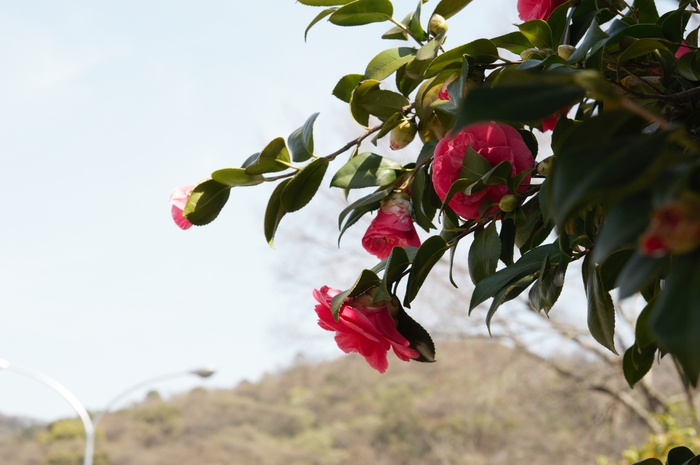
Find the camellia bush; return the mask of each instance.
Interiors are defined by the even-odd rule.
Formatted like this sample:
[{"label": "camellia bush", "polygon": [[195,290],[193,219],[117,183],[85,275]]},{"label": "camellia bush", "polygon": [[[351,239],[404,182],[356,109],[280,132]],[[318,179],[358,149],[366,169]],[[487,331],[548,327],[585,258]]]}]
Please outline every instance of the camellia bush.
[{"label": "camellia bush", "polygon": [[[361,353],[372,367],[384,373],[390,348],[403,361],[434,362],[435,348],[429,335],[407,312],[434,266],[444,255],[452,262],[459,242],[469,237],[468,271],[475,287],[465,313],[489,301],[487,326],[500,306],[526,291],[532,309],[549,313],[561,293],[569,264],[580,260],[591,336],[614,353],[615,313],[611,292],[623,299],[639,292],[647,303],[636,322],[636,342],[622,355],[624,376],[632,386],[646,374],[657,357],[673,356],[689,383],[696,385],[700,371],[700,68],[697,28],[688,27],[700,12],[696,1],[681,0],[675,9],[660,16],[654,0],[512,0],[522,22],[506,34],[447,48],[445,42],[453,16],[468,13],[470,0],[440,0],[428,14],[427,2],[419,0],[415,10],[399,21],[390,0],[298,0],[304,5],[321,8],[306,30],[323,20],[342,27],[386,22],[388,46],[370,59],[363,74],[340,75],[332,94],[347,104],[358,127],[358,137],[332,153],[322,152],[314,144],[315,113],[286,138],[278,137],[236,167],[217,170],[201,184],[177,188],[171,197],[173,219],[183,229],[212,222],[226,204],[231,188],[276,183],[264,216],[264,235],[271,245],[283,217],[308,205],[319,189],[331,163],[335,163],[330,185],[352,199],[337,217],[341,235],[367,213],[374,216],[361,245],[380,260],[373,269],[359,271],[355,284],[339,291],[325,286],[313,291],[320,327],[333,332],[341,350]],[[391,150],[404,149],[417,136],[423,145],[415,160],[403,166],[386,153],[360,152],[361,143],[389,137]],[[551,148],[543,149],[534,135],[551,130]],[[422,244],[415,226],[431,234]]]}]

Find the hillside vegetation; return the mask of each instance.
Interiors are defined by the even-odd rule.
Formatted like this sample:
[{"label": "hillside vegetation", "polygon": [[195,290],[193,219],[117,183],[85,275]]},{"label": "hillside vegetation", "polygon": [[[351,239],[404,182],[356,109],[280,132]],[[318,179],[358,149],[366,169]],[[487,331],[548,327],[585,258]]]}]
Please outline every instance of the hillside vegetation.
[{"label": "hillside vegetation", "polygon": [[[96,465],[155,465],[176,464],[209,465],[334,465],[357,464],[395,465],[516,463],[591,464],[601,454],[616,458],[624,447],[645,441],[647,430],[599,393],[581,389],[546,366],[494,342],[464,341],[438,343],[438,364],[393,363],[386,374],[380,376],[359,357],[350,356],[317,365],[300,361],[286,371],[264,377],[259,383],[243,382],[233,389],[194,390],[164,401],[156,394],[149,395],[141,404],[106,416],[98,431]],[[0,463],[7,465],[80,465],[82,457],[82,427],[77,419],[67,419],[47,425],[26,427],[12,437],[0,438]],[[594,363],[571,359],[568,364],[579,372],[596,371]]]}]

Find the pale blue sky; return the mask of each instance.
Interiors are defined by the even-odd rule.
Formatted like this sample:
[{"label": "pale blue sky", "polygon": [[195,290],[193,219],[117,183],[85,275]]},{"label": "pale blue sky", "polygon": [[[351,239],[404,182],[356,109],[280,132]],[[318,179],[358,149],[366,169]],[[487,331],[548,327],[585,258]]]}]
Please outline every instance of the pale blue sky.
[{"label": "pale blue sky", "polygon": [[[271,186],[235,190],[221,217],[210,226],[182,232],[170,221],[169,193],[178,185],[195,183],[217,168],[236,166],[275,137],[288,135],[312,113],[321,111],[316,127],[318,153],[331,153],[360,129],[351,122],[345,105],[329,94],[340,76],[360,72],[377,52],[403,43],[378,39],[388,24],[359,28],[338,28],[324,21],[312,29],[305,44],[302,31],[319,10],[285,0],[185,2],[163,1],[78,2],[0,1],[0,183],[6,193],[0,231],[0,316],[0,358],[43,372],[64,384],[90,409],[98,409],[125,388],[153,375],[215,363],[221,371],[204,386],[229,386],[288,364],[299,350],[321,357],[339,354],[330,336],[316,329],[311,290],[288,284],[275,289],[279,266],[298,276],[316,264],[290,261],[294,240],[283,235],[304,221],[304,213],[282,221],[277,252],[268,247],[262,235],[262,214]],[[51,419],[74,414],[68,404],[47,388],[13,373],[0,372],[0,413]],[[483,36],[492,37],[511,30],[517,19],[514,0],[478,0],[450,21],[449,47]],[[161,392],[173,392],[198,385],[194,379],[156,385]],[[327,212],[330,233],[320,233],[327,246],[333,246],[337,209]],[[413,1],[396,0],[398,19],[416,7]],[[438,2],[432,0],[423,7],[429,13]],[[317,283],[341,287],[351,283]],[[294,334],[321,336],[295,339]],[[347,254],[359,251],[352,243]]]}]

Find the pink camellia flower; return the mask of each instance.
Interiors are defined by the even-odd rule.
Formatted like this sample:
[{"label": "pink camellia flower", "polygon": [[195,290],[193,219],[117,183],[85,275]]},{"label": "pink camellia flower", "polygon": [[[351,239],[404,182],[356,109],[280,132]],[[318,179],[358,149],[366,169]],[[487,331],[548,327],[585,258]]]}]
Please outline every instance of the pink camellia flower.
[{"label": "pink camellia flower", "polygon": [[365,250],[381,259],[387,258],[395,246],[401,247],[410,246],[420,247],[421,243],[416,231],[411,215],[412,207],[408,196],[404,193],[392,193],[383,200],[377,215],[371,223],[362,239],[362,244]]},{"label": "pink camellia flower", "polygon": [[678,59],[682,56],[692,51],[691,48],[689,48],[685,42],[683,40],[682,44],[677,50],[675,54],[675,58]]},{"label": "pink camellia flower", "polygon": [[330,331],[335,331],[335,340],[339,348],[346,353],[356,352],[363,356],[372,368],[384,374],[388,366],[387,353],[391,347],[400,360],[407,361],[420,356],[417,351],[409,347],[409,341],[397,331],[395,322],[390,313],[390,302],[382,302],[373,306],[364,306],[362,300],[368,300],[371,304],[371,298],[365,299],[361,298],[348,299],[342,304],[337,323],[333,317],[331,311],[332,298],[341,292],[325,286],[312,292],[318,303],[314,308],[319,318],[318,323],[321,328]]},{"label": "pink camellia flower", "polygon": [[[469,146],[483,157],[493,166],[505,161],[511,162],[512,168],[511,177],[534,167],[535,162],[521,135],[510,125],[494,122],[470,125],[455,135],[449,134],[438,143],[435,149],[432,171],[432,178],[435,190],[441,200],[445,199],[452,185],[459,177],[465,155]],[[448,204],[457,214],[466,219],[480,219],[479,209],[482,202],[489,201],[497,206],[502,197],[509,193],[507,185],[491,185],[469,195],[457,191]],[[523,180],[524,185],[528,183],[530,179],[529,173]]]},{"label": "pink camellia flower", "polygon": [[169,198],[172,206],[171,211],[174,222],[182,229],[187,231],[193,224],[183,216],[183,211],[186,205],[192,190],[197,186],[191,185],[193,186],[182,186],[175,189]]},{"label": "pink camellia flower", "polygon": [[559,118],[562,115],[567,115],[571,107],[566,108],[561,110],[547,117],[542,120],[542,132],[553,130],[555,128]]},{"label": "pink camellia flower", "polygon": [[567,0],[518,0],[517,7],[520,19],[524,21],[528,21],[536,19],[541,19],[546,21],[554,10],[559,6],[563,4]]},{"label": "pink camellia flower", "polygon": [[642,254],[654,257],[660,257],[670,253],[681,254],[689,252],[700,246],[700,200],[682,197],[661,207],[654,211],[649,225],[646,230],[639,238],[639,249]]}]

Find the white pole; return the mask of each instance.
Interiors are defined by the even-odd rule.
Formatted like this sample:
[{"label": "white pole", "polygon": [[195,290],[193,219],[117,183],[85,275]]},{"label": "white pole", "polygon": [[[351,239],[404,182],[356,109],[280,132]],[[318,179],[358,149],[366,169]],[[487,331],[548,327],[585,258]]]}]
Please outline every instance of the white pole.
[{"label": "white pole", "polygon": [[84,457],[83,465],[92,465],[94,449],[94,427],[88,413],[84,407],[70,391],[58,382],[49,377],[31,369],[12,364],[5,360],[0,358],[0,369],[4,369],[10,371],[35,379],[52,388],[64,397],[76,411],[82,421],[85,430],[86,438]]}]

